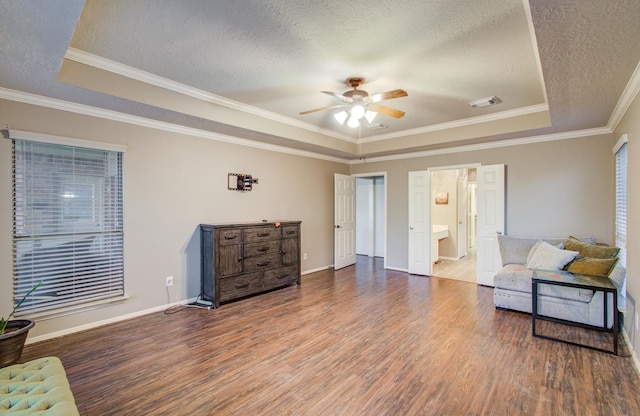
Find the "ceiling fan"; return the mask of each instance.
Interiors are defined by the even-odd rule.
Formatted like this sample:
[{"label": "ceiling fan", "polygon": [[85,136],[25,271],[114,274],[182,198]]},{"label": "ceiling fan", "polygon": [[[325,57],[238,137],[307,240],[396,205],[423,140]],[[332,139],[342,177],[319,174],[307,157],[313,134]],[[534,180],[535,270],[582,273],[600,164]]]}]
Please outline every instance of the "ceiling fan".
[{"label": "ceiling fan", "polygon": [[367,91],[357,89],[363,82],[363,78],[349,78],[346,83],[354,89],[341,94],[328,91],[320,91],[323,93],[341,99],[343,103],[300,112],[301,115],[337,108],[350,108],[347,110],[339,112],[333,115],[340,124],[344,124],[345,120],[349,119],[347,123],[350,127],[359,127],[359,119],[366,118],[370,124],[378,113],[396,118],[400,118],[404,116],[405,112],[378,104],[379,102],[391,99],[404,97],[408,95],[405,90],[399,89],[371,95]]}]

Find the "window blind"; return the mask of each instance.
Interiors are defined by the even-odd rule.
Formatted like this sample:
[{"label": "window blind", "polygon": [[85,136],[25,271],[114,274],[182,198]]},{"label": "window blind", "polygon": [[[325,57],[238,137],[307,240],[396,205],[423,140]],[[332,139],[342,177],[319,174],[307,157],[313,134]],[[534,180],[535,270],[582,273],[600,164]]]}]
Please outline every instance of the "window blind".
[{"label": "window blind", "polygon": [[18,309],[20,315],[57,309],[124,295],[122,153],[120,152],[13,139],[13,250],[15,302],[19,301],[32,287],[42,281],[41,285]]},{"label": "window blind", "polygon": [[615,245],[620,248],[619,256],[619,265],[626,267],[626,250],[627,228],[627,143],[624,143],[617,151],[615,155],[616,161],[616,171],[615,212]]}]

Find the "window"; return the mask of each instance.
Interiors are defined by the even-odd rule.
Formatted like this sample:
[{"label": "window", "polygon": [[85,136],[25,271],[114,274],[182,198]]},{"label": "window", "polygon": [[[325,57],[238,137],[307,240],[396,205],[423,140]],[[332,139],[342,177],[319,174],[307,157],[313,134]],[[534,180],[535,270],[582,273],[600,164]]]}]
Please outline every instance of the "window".
[{"label": "window", "polygon": [[19,308],[18,314],[53,311],[117,297],[124,296],[123,251],[123,221],[122,152],[27,140],[13,139],[13,237],[14,293],[16,302],[38,283],[43,283]]},{"label": "window", "polygon": [[626,268],[626,253],[627,217],[627,138],[625,134],[614,148],[616,169],[615,186],[615,245],[620,248],[619,257],[619,265]]}]

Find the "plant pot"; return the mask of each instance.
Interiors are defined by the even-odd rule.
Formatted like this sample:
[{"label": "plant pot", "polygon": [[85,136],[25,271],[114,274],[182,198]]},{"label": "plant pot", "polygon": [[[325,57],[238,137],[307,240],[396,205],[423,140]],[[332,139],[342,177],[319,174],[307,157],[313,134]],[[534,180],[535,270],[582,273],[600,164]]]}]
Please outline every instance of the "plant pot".
[{"label": "plant pot", "polygon": [[0,334],[0,368],[14,364],[20,359],[29,330],[35,325],[34,320],[10,320],[8,323],[4,334]]}]

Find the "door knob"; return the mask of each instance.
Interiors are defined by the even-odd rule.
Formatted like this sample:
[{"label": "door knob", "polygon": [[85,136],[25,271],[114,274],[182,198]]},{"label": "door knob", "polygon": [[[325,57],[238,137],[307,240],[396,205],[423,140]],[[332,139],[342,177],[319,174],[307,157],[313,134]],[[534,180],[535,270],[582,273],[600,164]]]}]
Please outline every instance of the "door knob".
[{"label": "door knob", "polygon": [[336,230],[337,229],[341,228],[341,226],[339,225],[335,225]]},{"label": "door knob", "polygon": [[413,227],[409,227],[410,231],[411,230],[415,229]]}]

